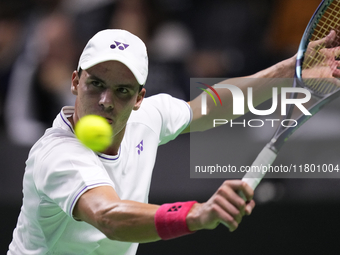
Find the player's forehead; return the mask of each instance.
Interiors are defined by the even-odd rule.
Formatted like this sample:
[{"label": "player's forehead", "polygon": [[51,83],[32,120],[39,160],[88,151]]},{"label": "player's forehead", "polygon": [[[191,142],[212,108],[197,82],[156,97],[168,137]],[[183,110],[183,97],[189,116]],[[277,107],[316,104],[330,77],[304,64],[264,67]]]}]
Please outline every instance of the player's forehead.
[{"label": "player's forehead", "polygon": [[85,78],[97,78],[108,83],[133,84],[131,85],[134,85],[139,86],[138,82],[134,75],[128,67],[122,63],[118,61],[106,61],[93,66],[93,67],[89,68],[85,70]]}]

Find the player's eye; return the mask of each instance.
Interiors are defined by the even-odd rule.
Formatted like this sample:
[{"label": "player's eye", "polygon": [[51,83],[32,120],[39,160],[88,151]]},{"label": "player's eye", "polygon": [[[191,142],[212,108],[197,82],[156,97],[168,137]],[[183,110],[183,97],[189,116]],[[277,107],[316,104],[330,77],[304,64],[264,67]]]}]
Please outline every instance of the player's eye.
[{"label": "player's eye", "polygon": [[130,91],[129,90],[123,87],[119,88],[117,90],[119,93],[126,94]]},{"label": "player's eye", "polygon": [[98,87],[99,88],[103,87],[103,85],[100,81],[92,80],[91,83],[91,85],[95,86],[93,87]]}]

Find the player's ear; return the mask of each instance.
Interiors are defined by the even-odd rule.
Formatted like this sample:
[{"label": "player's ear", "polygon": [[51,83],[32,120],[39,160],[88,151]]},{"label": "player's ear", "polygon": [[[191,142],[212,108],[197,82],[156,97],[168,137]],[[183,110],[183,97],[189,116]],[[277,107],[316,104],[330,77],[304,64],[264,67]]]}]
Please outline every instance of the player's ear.
[{"label": "player's ear", "polygon": [[144,98],[146,93],[146,88],[145,90],[144,86],[138,94],[136,102],[133,108],[133,110],[137,110],[139,109]]},{"label": "player's ear", "polygon": [[72,94],[77,95],[78,93],[77,89],[78,89],[79,82],[80,78],[77,71],[74,71],[72,74],[71,90]]}]

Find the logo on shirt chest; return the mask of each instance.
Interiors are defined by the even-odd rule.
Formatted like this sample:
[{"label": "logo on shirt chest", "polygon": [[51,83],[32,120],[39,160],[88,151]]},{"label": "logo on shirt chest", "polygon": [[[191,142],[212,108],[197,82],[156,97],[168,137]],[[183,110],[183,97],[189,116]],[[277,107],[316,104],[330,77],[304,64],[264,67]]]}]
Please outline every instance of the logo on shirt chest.
[{"label": "logo on shirt chest", "polygon": [[143,150],[143,140],[136,146],[137,150],[138,148],[137,153],[140,155]]}]

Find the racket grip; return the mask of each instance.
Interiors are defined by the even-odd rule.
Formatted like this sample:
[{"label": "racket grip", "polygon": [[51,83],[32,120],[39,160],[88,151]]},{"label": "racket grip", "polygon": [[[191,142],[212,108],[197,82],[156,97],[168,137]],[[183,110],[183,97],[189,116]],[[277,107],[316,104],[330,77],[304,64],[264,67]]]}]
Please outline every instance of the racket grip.
[{"label": "racket grip", "polygon": [[[262,150],[257,157],[253,163],[250,170],[246,173],[242,179],[242,181],[246,182],[254,191],[256,188],[265,175],[266,173],[264,167],[268,167],[273,163],[277,156],[277,152],[276,154],[270,147],[268,143]],[[242,192],[239,192],[239,194],[246,202],[246,198]]]}]

